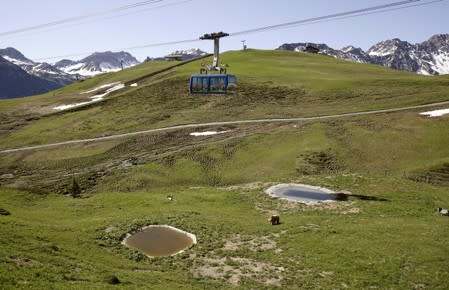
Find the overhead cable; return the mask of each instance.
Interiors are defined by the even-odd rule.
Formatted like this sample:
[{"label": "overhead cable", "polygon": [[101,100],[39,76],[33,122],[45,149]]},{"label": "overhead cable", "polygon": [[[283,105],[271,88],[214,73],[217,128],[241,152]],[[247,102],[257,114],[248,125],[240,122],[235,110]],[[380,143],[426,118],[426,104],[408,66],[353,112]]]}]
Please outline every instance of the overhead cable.
[{"label": "overhead cable", "polygon": [[393,7],[402,6],[416,2],[420,2],[422,0],[405,0],[407,1],[402,1],[371,7],[333,14],[328,15],[289,22],[273,25],[257,28],[230,33],[231,36],[246,35],[248,34],[283,28],[304,24],[304,23],[315,22],[323,20],[352,15],[373,11],[385,9]]},{"label": "overhead cable", "polygon": [[[407,0],[365,8],[338,13],[317,17],[300,20],[251,29],[230,33],[229,32],[230,37],[269,31],[298,26],[344,19],[352,17],[355,17],[391,11],[405,9],[413,7],[428,5],[444,1],[444,0],[422,1],[424,0]],[[142,45],[115,49],[116,50],[131,50],[147,48],[180,44],[197,42],[198,41],[202,41],[198,38],[193,39],[189,39]],[[87,55],[92,52],[83,52],[81,53],[77,53],[51,57],[40,58],[35,60],[45,60]]]},{"label": "overhead cable", "polygon": [[[172,3],[169,3],[152,7],[129,12],[127,13],[123,13],[115,15],[102,17],[98,19],[93,18],[85,21],[79,22],[75,21],[72,23],[66,23],[43,30],[40,30],[39,33],[43,33],[65,28],[74,27],[93,22],[97,23],[100,21],[108,20],[121,17],[142,13],[168,7],[184,4],[194,0],[185,0],[183,1],[176,1]],[[20,32],[20,36],[34,35],[37,33],[32,31],[25,31],[21,33]],[[10,39],[19,37],[15,33],[6,37],[2,39]],[[160,2],[162,1],[157,1]]]},{"label": "overhead cable", "polygon": [[165,0],[148,0],[140,2],[131,4],[119,7],[109,9],[95,12],[77,16],[55,21],[50,22],[33,26],[26,27],[12,30],[3,32],[0,32],[0,36],[11,35],[28,31],[32,31],[42,29],[42,28],[53,27],[63,24],[75,22],[82,20],[100,16],[132,9],[161,2]]}]

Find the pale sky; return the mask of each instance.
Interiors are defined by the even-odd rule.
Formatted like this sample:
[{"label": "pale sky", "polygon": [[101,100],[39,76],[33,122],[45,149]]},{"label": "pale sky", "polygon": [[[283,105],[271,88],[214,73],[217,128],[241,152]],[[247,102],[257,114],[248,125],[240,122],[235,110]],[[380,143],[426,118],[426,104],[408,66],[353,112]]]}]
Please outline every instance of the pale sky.
[{"label": "pale sky", "polygon": [[[0,48],[13,47],[19,50],[31,59],[36,59],[85,52],[113,50],[135,46],[197,38],[206,33],[222,31],[230,33],[260,27],[342,12],[400,1],[398,0],[224,0],[160,0],[158,3],[124,11],[51,28],[46,28],[17,34],[0,36]],[[449,0],[444,0],[427,6],[422,6],[364,16],[289,28],[242,36],[225,38],[221,42],[222,50],[236,50],[242,48],[241,40],[246,40],[248,47],[262,49],[273,49],[287,42],[312,42],[325,43],[334,48],[341,48],[349,44],[366,49],[382,40],[397,38],[414,43],[423,41],[438,33],[449,33]],[[0,33],[111,9],[144,1],[140,0],[1,0]],[[141,61],[147,56],[153,57],[162,56],[179,49],[200,48],[211,53],[213,49],[211,41],[199,42],[131,50],[127,50]],[[74,56],[68,58],[76,60],[84,56]],[[60,59],[51,59],[46,62],[54,62]],[[433,0],[421,0],[421,2],[430,2]]]}]

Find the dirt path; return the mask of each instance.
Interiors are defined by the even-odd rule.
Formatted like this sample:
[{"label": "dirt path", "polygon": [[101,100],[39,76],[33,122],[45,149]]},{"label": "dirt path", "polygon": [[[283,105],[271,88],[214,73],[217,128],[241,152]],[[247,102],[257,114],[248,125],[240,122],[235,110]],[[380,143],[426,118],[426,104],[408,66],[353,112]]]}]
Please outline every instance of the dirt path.
[{"label": "dirt path", "polygon": [[247,120],[227,121],[203,123],[198,123],[181,125],[159,128],[133,132],[107,136],[76,140],[73,140],[55,143],[47,144],[25,147],[8,149],[0,151],[0,154],[5,154],[31,150],[42,149],[59,146],[73,144],[111,140],[122,138],[159,132],[170,131],[189,128],[196,128],[217,126],[246,124],[269,123],[284,122],[307,121],[322,120],[340,118],[375,114],[397,112],[431,107],[449,104],[449,101],[444,101],[430,104],[403,107],[397,108],[367,111],[347,113],[330,115],[292,118],[278,118]]}]

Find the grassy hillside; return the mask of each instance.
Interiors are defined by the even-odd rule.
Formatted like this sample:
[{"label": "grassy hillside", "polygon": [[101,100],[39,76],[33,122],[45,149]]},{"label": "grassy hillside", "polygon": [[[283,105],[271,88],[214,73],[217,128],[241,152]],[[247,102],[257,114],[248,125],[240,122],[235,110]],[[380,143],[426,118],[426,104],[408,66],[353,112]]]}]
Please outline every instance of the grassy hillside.
[{"label": "grassy hillside", "polygon": [[[113,83],[122,83],[129,85],[136,80],[140,80],[146,76],[150,81],[152,75],[160,71],[166,70],[176,65],[175,63],[163,61],[155,61],[144,63],[122,71],[100,75],[96,77],[81,81],[75,83],[57,90],[42,95],[4,101],[0,102],[0,133],[5,133],[32,123],[43,116],[58,112],[52,108],[62,104],[69,104],[90,101],[89,97],[96,94],[100,94],[105,90],[100,90],[86,94],[84,92],[92,90],[100,86]],[[163,73],[155,77],[156,78],[166,75]]]},{"label": "grassy hillside", "polygon": [[[238,76],[239,86],[235,91],[225,96],[189,95],[188,90],[188,79],[190,74],[197,71],[200,61],[194,62],[170,72],[162,77],[151,78],[140,82],[137,88],[130,87],[112,94],[103,102],[61,113],[41,117],[37,116],[21,130],[14,130],[5,137],[0,147],[29,145],[106,135],[144,129],[188,123],[245,119],[298,117],[321,115],[387,108],[427,103],[449,99],[449,93],[447,89],[449,82],[447,78],[433,78],[395,71],[376,66],[351,63],[324,56],[283,52],[261,51],[224,53],[223,61],[231,63],[231,72]],[[89,86],[83,84],[81,91],[101,84],[120,80],[120,74],[91,80]],[[70,104],[62,92],[61,97],[53,98],[50,109],[63,99],[63,104]],[[40,98],[35,98],[41,111],[48,111],[48,105],[41,104]],[[3,124],[15,124],[14,116],[3,116],[7,120]],[[77,102],[87,96],[76,93],[77,99],[70,95],[72,102]],[[160,66],[151,64],[144,64],[152,71]],[[124,82],[128,81],[130,73],[123,71]],[[75,85],[65,89],[70,92],[77,91]]]},{"label": "grassy hillside", "polygon": [[[203,137],[188,135],[196,129],[175,130],[113,140],[64,146],[0,155],[0,207],[11,215],[0,215],[0,286],[6,289],[21,288],[110,289],[109,279],[113,274],[122,282],[112,287],[127,289],[254,289],[343,288],[440,289],[449,278],[447,218],[437,214],[436,207],[449,207],[449,117],[427,118],[413,111],[281,124],[249,124],[206,128],[228,133]],[[0,103],[3,125],[0,148],[4,148],[105,135],[184,123],[223,120],[309,116],[404,106],[449,100],[448,77],[430,78],[369,65],[354,64],[319,55],[252,50],[226,53],[222,57],[239,80],[239,87],[227,95],[193,96],[187,93],[187,78],[199,68],[199,61],[139,80],[138,87],[129,87],[108,96],[105,101],[65,112],[48,114],[47,107],[55,101],[50,95],[30,98],[30,104],[25,101]],[[198,235],[198,244],[180,255],[162,258],[149,258],[120,244],[121,238],[128,232],[149,224],[169,224]],[[310,184],[352,193],[348,201],[311,206],[271,199],[263,191],[271,185],[282,182]],[[131,70],[99,77],[56,93],[58,97],[76,101],[80,92],[114,81],[128,82],[166,67],[167,63],[149,64]],[[272,227],[266,220],[271,213],[280,213],[282,225]],[[70,197],[74,178],[82,189],[81,199]],[[22,121],[18,108],[29,108],[29,119]],[[175,196],[173,203],[167,200],[169,193]]]}]

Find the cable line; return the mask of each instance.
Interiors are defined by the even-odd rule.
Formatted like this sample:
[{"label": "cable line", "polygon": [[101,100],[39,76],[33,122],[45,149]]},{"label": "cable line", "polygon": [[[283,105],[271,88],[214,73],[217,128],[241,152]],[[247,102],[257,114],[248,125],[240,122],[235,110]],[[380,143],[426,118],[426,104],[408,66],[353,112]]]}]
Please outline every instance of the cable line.
[{"label": "cable line", "polygon": [[276,29],[290,27],[307,23],[311,22],[315,22],[334,18],[347,16],[361,13],[380,10],[398,6],[402,6],[416,2],[420,2],[422,0],[405,0],[407,1],[402,1],[371,7],[355,10],[333,14],[317,17],[300,20],[296,21],[273,25],[252,29],[242,31],[238,32],[230,33],[230,36],[246,35],[248,34],[266,31]]},{"label": "cable line", "polygon": [[[159,9],[183,4],[194,1],[192,0],[182,0],[184,1],[179,1],[162,5],[155,6],[150,8],[143,9],[136,11],[129,12],[111,16],[103,17],[96,20],[94,21],[97,23],[100,21],[108,20],[112,19],[145,12]],[[58,26],[43,30],[40,31],[40,33],[44,32],[48,32],[66,28],[73,27],[89,23],[93,21],[94,20],[86,20],[88,21],[79,22],[75,22],[71,24],[62,25],[58,27]],[[20,32],[21,36],[31,35],[35,35],[35,32],[29,31]],[[18,37],[13,34],[8,37],[2,38],[5,39],[11,39],[16,38]],[[162,1],[157,1],[160,2]]]},{"label": "cable line", "polygon": [[402,7],[397,7],[388,9],[384,9],[380,11],[374,11],[353,15],[349,15],[341,17],[337,17],[332,19],[328,19],[322,20],[306,23],[299,24],[294,26],[300,26],[313,24],[324,23],[333,21],[338,20],[342,20],[357,17],[375,14],[392,11],[400,10],[413,7],[424,6],[439,2],[446,1],[444,0],[433,0],[433,1],[404,6]]},{"label": "cable line", "polygon": [[52,27],[67,23],[69,23],[91,18],[103,15],[112,14],[110,13],[120,12],[124,10],[128,10],[161,2],[165,0],[147,0],[144,1],[119,7],[109,9],[101,11],[86,14],[59,20],[33,26],[17,29],[4,32],[1,32],[0,35],[1,36],[11,35],[28,31],[36,30],[48,27]]},{"label": "cable line", "polygon": [[[446,1],[444,0],[436,0],[423,2],[422,0],[406,0],[397,2],[354,10],[338,13],[317,17],[294,21],[273,25],[229,33],[229,37],[239,36],[256,33],[304,25],[320,23],[321,22],[327,22],[349,18],[386,12],[433,4],[439,2]],[[116,49],[114,50],[131,50],[179,44],[196,42],[201,41],[198,37],[194,39],[189,39],[142,45]],[[45,60],[70,57],[85,55],[92,53],[90,52],[84,52],[80,53],[77,53],[59,56],[39,58],[35,60]]]},{"label": "cable line", "polygon": [[[141,49],[145,48],[163,46],[186,43],[191,43],[201,41],[200,39],[196,38],[195,39],[191,39],[176,41],[160,43],[156,43],[144,45],[122,48],[114,49],[114,51],[118,51],[125,50],[123,51],[130,50]],[[42,60],[59,59],[71,57],[87,55],[92,53],[91,51],[89,52],[83,52],[65,55],[56,56],[50,57],[38,58],[34,60],[38,60],[36,61]]]}]

